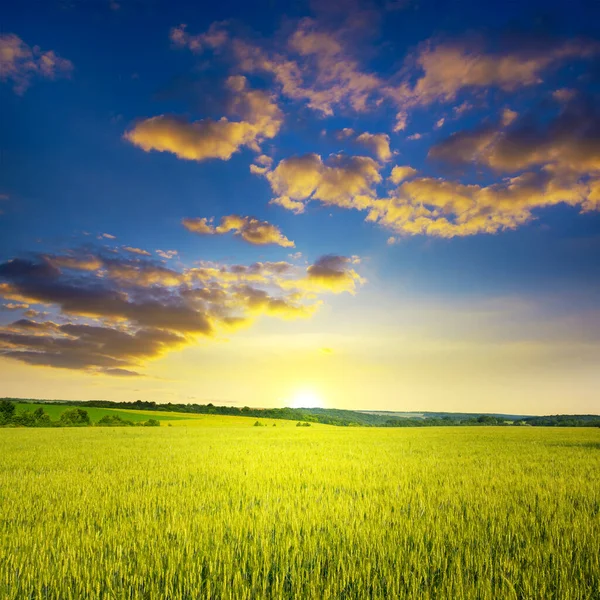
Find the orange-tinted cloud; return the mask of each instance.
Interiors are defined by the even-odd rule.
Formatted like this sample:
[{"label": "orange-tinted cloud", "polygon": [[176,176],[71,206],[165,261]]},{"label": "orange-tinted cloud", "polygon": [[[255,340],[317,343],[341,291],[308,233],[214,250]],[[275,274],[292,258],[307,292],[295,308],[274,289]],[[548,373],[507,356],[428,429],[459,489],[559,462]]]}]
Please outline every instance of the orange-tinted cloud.
[{"label": "orange-tinted cloud", "polygon": [[69,77],[73,69],[73,65],[70,61],[59,56],[52,50],[43,52],[38,46],[31,47],[15,34],[1,34],[0,39],[0,82],[12,82],[14,92],[19,95],[23,94],[31,84],[33,79],[37,78],[54,79],[61,77]]},{"label": "orange-tinted cloud", "polygon": [[222,217],[219,226],[212,226],[212,219],[202,218],[185,218],[182,222],[185,228],[195,233],[207,235],[224,234],[232,232],[237,236],[254,245],[259,245],[276,244],[283,247],[295,247],[294,242],[290,240],[282,233],[278,227],[266,221],[262,221],[252,217],[246,217],[232,214]]}]

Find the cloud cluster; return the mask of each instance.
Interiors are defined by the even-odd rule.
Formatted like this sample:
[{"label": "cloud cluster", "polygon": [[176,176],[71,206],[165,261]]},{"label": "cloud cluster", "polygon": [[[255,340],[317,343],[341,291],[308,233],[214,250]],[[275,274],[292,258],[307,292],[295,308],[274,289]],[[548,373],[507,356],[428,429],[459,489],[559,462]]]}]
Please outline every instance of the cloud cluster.
[{"label": "cloud cluster", "polygon": [[529,172],[518,176],[507,178],[498,183],[484,186],[428,177],[415,178],[400,185],[389,197],[375,201],[369,210],[367,219],[395,232],[409,235],[422,234],[447,238],[485,233],[495,233],[502,230],[513,229],[532,220],[536,210],[562,203],[588,210],[599,207],[597,203],[591,205],[593,188],[570,175],[558,175],[550,171],[543,171],[538,173]]},{"label": "cloud cluster", "polygon": [[[207,263],[181,270],[173,270],[145,258],[95,254],[74,251],[63,255],[49,254],[30,259],[16,258],[0,264],[0,297],[14,305],[46,307],[46,320],[20,319],[0,329],[0,354],[30,364],[77,369],[114,375],[134,375],[146,360],[160,356],[166,352],[218,335],[219,331],[247,325],[260,315],[290,318],[309,317],[320,305],[319,295],[325,293],[354,292],[363,281],[354,268],[355,261],[337,257],[324,257],[305,269],[286,262],[267,262],[248,265],[230,265]],[[39,311],[31,310],[30,315],[44,316]]]},{"label": "cloud cluster", "polygon": [[5,82],[12,81],[13,89],[16,94],[21,95],[29,88],[34,78],[55,79],[61,77],[69,77],[73,69],[73,65],[70,61],[59,56],[53,50],[43,51],[37,46],[31,47],[15,34],[0,34],[0,81]]},{"label": "cloud cluster", "polygon": [[360,69],[358,61],[349,56],[340,39],[340,35],[335,35],[330,32],[320,30],[316,21],[306,17],[300,21],[297,27],[288,40],[286,47],[282,52],[269,52],[255,45],[240,39],[232,39],[232,48],[239,70],[248,73],[264,73],[272,76],[280,87],[283,94],[291,99],[305,101],[310,108],[328,116],[334,115],[334,108],[348,106],[359,112],[366,110],[371,96],[381,83],[377,75],[366,73]]},{"label": "cloud cluster", "polygon": [[[349,26],[349,18],[341,27],[333,28],[315,19],[306,18],[299,20],[284,43],[275,48],[256,44],[228,33],[225,23],[216,23],[206,32],[192,37],[182,28],[172,29],[171,38],[179,46],[198,52],[208,47],[228,51],[236,69],[243,73],[266,75],[273,78],[281,94],[293,100],[305,102],[307,106],[325,116],[332,116],[336,110],[350,109],[359,113],[377,108],[383,101],[396,106],[395,132],[406,128],[410,111],[416,108],[455,101],[462,92],[479,93],[495,88],[504,92],[510,92],[542,83],[546,74],[569,61],[589,59],[600,54],[600,43],[579,39],[550,41],[531,39],[491,50],[485,40],[474,38],[451,41],[427,40],[407,56],[401,69],[390,77],[383,77],[363,67],[352,51],[356,42],[355,30]],[[455,119],[472,105],[464,100],[454,113]],[[438,128],[445,120],[439,119]]]},{"label": "cloud cluster", "polygon": [[251,244],[256,245],[260,245],[275,244],[284,247],[295,247],[294,242],[290,240],[282,233],[278,227],[266,221],[262,221],[253,217],[243,216],[233,214],[222,217],[218,226],[212,225],[212,219],[202,218],[185,218],[182,222],[185,228],[189,231],[200,234],[207,235],[219,235],[233,232],[235,236],[239,237]]},{"label": "cloud cluster", "polygon": [[275,137],[280,129],[283,119],[282,113],[273,99],[266,91],[248,89],[246,77],[232,76],[227,80],[227,85],[233,96],[230,107],[230,112],[241,117],[240,121],[231,121],[226,116],[218,120],[207,119],[191,122],[173,115],[161,115],[140,121],[124,134],[125,139],[146,151],[171,152],[181,159],[199,161],[215,158],[227,160],[244,146],[259,152],[259,145],[263,140]]}]

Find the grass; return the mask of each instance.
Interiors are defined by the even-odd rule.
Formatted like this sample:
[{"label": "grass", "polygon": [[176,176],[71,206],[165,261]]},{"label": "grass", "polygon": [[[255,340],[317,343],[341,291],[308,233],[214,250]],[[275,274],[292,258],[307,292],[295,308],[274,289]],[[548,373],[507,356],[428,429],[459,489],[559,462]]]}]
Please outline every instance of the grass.
[{"label": "grass", "polygon": [[13,429],[0,431],[0,597],[8,599],[193,598],[237,599],[286,598],[532,599],[595,599],[600,597],[600,485],[600,431],[595,429],[497,428],[362,429],[316,426],[301,429],[278,420],[277,427],[252,427],[256,419],[203,416],[193,427],[90,429]]}]

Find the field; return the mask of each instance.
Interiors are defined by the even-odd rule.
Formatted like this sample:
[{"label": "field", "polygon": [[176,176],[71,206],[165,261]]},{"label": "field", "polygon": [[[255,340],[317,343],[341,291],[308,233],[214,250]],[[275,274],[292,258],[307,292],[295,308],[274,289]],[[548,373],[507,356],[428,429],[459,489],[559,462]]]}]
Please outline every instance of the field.
[{"label": "field", "polygon": [[[93,423],[97,422],[103,417],[116,415],[126,420],[143,422],[150,418],[162,421],[176,421],[182,419],[191,420],[190,415],[174,414],[170,412],[154,411],[151,412],[138,410],[125,410],[105,408],[101,408],[81,406],[88,414]],[[59,420],[61,413],[77,407],[74,405],[39,403],[24,403],[18,402],[15,406],[16,413],[21,413],[25,411],[34,411],[38,408],[43,408],[53,421]]]},{"label": "field", "polygon": [[8,429],[0,431],[0,593],[1,599],[198,598],[232,599],[287,598],[541,599],[600,599],[600,485],[600,429],[517,428],[449,428],[401,429],[302,427],[280,420],[275,427],[253,427],[254,419],[205,416],[200,419],[173,421],[179,427],[137,428]]}]

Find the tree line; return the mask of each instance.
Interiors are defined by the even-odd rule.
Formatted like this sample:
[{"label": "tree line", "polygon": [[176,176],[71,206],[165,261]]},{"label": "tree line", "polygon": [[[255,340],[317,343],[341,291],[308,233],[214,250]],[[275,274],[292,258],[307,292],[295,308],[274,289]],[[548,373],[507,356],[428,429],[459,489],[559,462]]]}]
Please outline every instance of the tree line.
[{"label": "tree line", "polygon": [[58,420],[52,420],[41,406],[32,411],[17,412],[15,403],[5,399],[0,401],[0,426],[5,427],[77,427],[102,426],[106,427],[117,426],[159,426],[160,422],[154,418],[141,422],[134,422],[123,418],[118,415],[105,415],[96,423],[92,422],[87,411],[81,408],[74,408],[63,411]]},{"label": "tree line", "polygon": [[[396,417],[386,413],[352,411],[343,409],[315,408],[258,408],[215,405],[211,403],[205,404],[177,404],[171,403],[161,404],[151,401],[116,402],[101,400],[79,401],[60,401],[46,401],[47,404],[70,405],[98,408],[172,412],[198,414],[210,414],[228,416],[244,416],[258,418],[287,420],[305,423],[318,423],[339,426],[354,427],[358,426],[393,427],[468,426],[534,426],[557,427],[600,427],[600,415],[561,415],[534,417],[513,417],[501,415],[452,413],[423,413],[423,417]],[[120,425],[132,423],[121,420]],[[110,425],[107,421],[99,424]],[[8,398],[7,402],[17,400]]]}]

